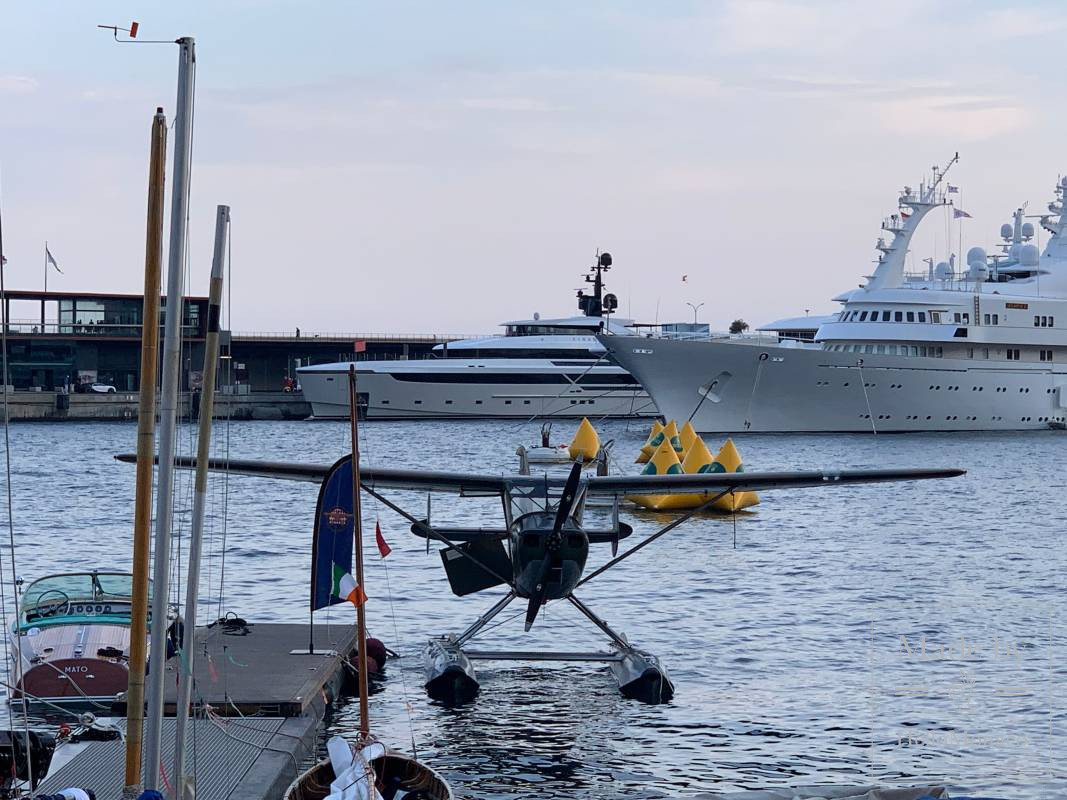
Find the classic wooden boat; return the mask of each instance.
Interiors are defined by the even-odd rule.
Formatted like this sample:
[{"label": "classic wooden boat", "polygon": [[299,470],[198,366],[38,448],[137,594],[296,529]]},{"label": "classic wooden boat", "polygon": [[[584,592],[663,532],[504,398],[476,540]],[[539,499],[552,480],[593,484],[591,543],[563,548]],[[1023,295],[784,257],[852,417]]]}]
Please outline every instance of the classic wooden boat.
[{"label": "classic wooden boat", "polygon": [[132,578],[128,572],[92,572],[51,575],[32,582],[22,594],[18,618],[11,629],[17,646],[11,647],[16,681],[13,697],[21,699],[23,691],[29,701],[43,700],[53,703],[109,703],[128,686]]},{"label": "classic wooden boat", "polygon": [[[447,782],[432,769],[405,755],[386,751],[385,755],[370,762],[375,774],[375,784],[380,794],[384,790],[391,790],[406,800],[452,800],[453,794]],[[289,787],[283,796],[284,800],[323,800],[329,796],[331,783],[336,778],[330,758],[319,762],[298,777]],[[386,798],[394,794],[384,794]]]}]

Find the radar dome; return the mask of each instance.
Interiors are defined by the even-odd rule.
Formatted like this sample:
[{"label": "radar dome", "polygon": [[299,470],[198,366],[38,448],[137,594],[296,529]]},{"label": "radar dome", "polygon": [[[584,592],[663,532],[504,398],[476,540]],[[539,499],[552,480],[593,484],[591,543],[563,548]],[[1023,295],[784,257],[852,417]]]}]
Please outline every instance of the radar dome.
[{"label": "radar dome", "polygon": [[1033,223],[1027,222],[1022,224],[1021,230],[1022,236],[1026,239],[1030,239],[1034,237],[1035,233],[1035,229]]},{"label": "radar dome", "polygon": [[973,281],[980,282],[985,281],[989,276],[989,267],[984,263],[972,263],[970,267],[968,274],[969,279]]},{"label": "radar dome", "polygon": [[946,262],[939,262],[934,269],[934,275],[937,280],[948,280],[953,277],[954,271],[952,267]]},{"label": "radar dome", "polygon": [[1021,246],[1019,254],[1019,260],[1022,265],[1028,267],[1036,267],[1039,263],[1040,254],[1037,246],[1030,244]]},{"label": "radar dome", "polygon": [[1000,234],[1002,239],[1008,240],[1012,239],[1014,234],[1013,226],[1009,223],[1005,223],[1001,225]]},{"label": "radar dome", "polygon": [[540,313],[535,311],[533,314],[533,319],[536,321],[540,319]]},{"label": "radar dome", "polygon": [[987,262],[987,255],[985,250],[981,247],[976,246],[969,249],[967,253],[967,264],[973,268],[977,264],[985,265]]}]

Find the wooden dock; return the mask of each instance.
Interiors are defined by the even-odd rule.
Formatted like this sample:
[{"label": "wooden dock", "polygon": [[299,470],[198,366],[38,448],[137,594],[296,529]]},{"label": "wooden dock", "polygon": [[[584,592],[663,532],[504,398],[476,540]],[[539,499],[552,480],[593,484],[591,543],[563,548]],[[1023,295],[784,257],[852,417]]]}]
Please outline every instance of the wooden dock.
[{"label": "wooden dock", "polygon": [[[252,623],[245,634],[219,626],[196,629],[193,702],[195,720],[190,735],[189,761],[197,780],[197,796],[219,800],[276,800],[315,753],[324,711],[350,683],[345,658],[356,646],[356,628],[348,625],[314,626],[315,653],[308,654],[309,625]],[[48,794],[71,786],[92,789],[99,798],[121,797],[124,756],[123,742],[114,741],[66,745],[57,751],[53,767],[38,791]],[[166,665],[166,715],[174,716],[178,660],[172,657]],[[164,719],[164,773],[169,781],[173,773],[174,719]],[[125,705],[117,702],[112,710],[116,717],[125,716]],[[125,718],[113,720],[121,728],[125,728]],[[214,715],[206,718],[203,712],[209,706]]]}]

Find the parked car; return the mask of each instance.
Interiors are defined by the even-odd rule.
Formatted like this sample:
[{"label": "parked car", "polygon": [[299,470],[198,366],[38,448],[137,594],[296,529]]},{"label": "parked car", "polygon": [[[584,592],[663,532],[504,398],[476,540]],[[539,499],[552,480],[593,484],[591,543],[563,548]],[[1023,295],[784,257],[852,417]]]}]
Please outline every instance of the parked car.
[{"label": "parked car", "polygon": [[97,383],[89,384],[90,388],[90,391],[96,393],[114,393],[118,390],[112,385]]}]

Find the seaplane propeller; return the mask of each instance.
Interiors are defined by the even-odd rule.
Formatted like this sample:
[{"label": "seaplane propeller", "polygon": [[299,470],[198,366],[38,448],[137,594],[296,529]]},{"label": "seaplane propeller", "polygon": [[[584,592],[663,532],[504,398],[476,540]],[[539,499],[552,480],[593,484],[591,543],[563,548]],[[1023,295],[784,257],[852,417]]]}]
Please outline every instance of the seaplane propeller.
[{"label": "seaplane propeller", "polygon": [[561,553],[563,541],[562,530],[564,526],[571,517],[574,504],[577,498],[582,469],[581,464],[575,463],[572,467],[558,503],[552,529],[545,539],[544,548],[544,557],[541,561],[540,571],[529,598],[525,621],[525,632],[530,630],[537,615],[547,598],[547,580],[551,573],[561,574],[559,579],[562,583],[562,557]]},{"label": "seaplane propeller", "polygon": [[[425,649],[426,691],[435,699],[447,703],[469,702],[480,689],[471,661],[495,660],[589,661],[607,663],[625,696],[651,703],[669,702],[675,688],[658,658],[634,646],[574,595],[575,589],[616,566],[730,492],[793,488],[838,487],[852,484],[956,477],[965,473],[957,469],[905,469],[676,474],[623,476],[588,475],[575,463],[567,476],[467,473],[361,467],[361,489],[409,521],[413,534],[442,543],[440,555],[452,592],[461,596],[503,586],[509,591],[462,633],[431,639]],[[548,600],[565,599],[609,639],[608,652],[476,651],[466,645],[516,598],[526,598],[525,627],[529,631],[540,609]],[[424,521],[418,519],[380,493],[384,489],[453,492],[465,496],[501,498],[505,515],[502,527],[453,528],[430,523],[429,500]],[[697,495],[695,506],[619,555],[619,541],[634,533],[631,527],[619,521],[619,498],[629,494],[679,494]],[[349,456],[331,465],[319,465],[211,459],[208,468],[235,474],[319,482],[321,499],[335,480],[351,481]],[[611,526],[597,529],[582,522],[589,497],[611,498],[613,505]],[[583,575],[591,544],[611,544],[612,558],[587,575]],[[174,460],[177,467],[194,468],[197,459],[183,456]],[[116,456],[119,460],[133,462],[135,456]]]}]

